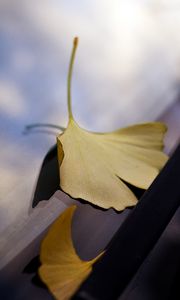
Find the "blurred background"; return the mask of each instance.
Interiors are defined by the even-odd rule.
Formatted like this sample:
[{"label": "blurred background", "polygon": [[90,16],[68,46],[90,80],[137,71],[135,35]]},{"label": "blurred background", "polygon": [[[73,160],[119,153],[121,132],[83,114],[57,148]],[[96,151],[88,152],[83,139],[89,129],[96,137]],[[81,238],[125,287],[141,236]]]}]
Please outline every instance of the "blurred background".
[{"label": "blurred background", "polygon": [[[151,121],[161,119],[175,104],[179,96],[180,64],[180,0],[106,0],[92,1],[28,0],[0,0],[0,152],[0,232],[20,217],[28,214],[32,195],[43,158],[51,146],[55,144],[57,131],[40,133],[23,134],[25,126],[36,122],[57,124],[67,126],[66,80],[70,55],[74,36],[79,36],[79,44],[74,69],[72,91],[72,102],[75,118],[80,125],[88,130],[99,131],[109,131],[138,122]],[[174,109],[174,114],[180,119],[179,110]]]}]

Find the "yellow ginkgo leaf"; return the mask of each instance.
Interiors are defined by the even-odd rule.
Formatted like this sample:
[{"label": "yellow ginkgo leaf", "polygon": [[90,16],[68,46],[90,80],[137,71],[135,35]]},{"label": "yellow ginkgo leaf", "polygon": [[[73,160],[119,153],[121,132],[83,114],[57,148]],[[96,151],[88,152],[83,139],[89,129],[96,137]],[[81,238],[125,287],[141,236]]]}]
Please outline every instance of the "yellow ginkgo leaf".
[{"label": "yellow ginkgo leaf", "polygon": [[41,279],[47,286],[50,291],[56,299],[61,300],[68,300],[74,294],[81,284],[88,276],[91,272],[93,263],[95,263],[103,253],[102,253],[92,260],[88,261],[84,261],[80,259],[75,250],[73,245],[71,233],[71,229],[72,219],[76,206],[71,206],[62,214],[59,217],[53,224],[50,228],[48,232],[41,245],[40,260],[42,264],[39,269],[39,274]]},{"label": "yellow ginkgo leaf", "polygon": [[77,43],[77,37],[74,41],[74,45],[71,57],[70,66],[68,76],[68,101],[69,121],[68,126],[63,133],[59,135],[57,139],[58,151],[58,156],[60,167],[60,185],[63,191],[64,191],[74,198],[81,198],[101,207],[106,208],[112,207],[120,211],[126,207],[135,205],[137,201],[135,196],[125,183],[126,182],[143,189],[147,189],[158,174],[159,170],[163,167],[167,160],[167,156],[162,152],[163,146],[163,138],[166,131],[166,127],[163,123],[155,122],[140,124],[120,129],[110,133],[93,133],[80,128],[74,119],[72,114],[70,89],[71,83],[72,69]]}]

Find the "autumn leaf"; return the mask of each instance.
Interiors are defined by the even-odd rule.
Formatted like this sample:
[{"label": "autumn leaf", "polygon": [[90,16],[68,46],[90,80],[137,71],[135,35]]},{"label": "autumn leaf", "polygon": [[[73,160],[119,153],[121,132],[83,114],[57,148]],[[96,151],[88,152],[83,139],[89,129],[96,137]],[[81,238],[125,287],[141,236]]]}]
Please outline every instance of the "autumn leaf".
[{"label": "autumn leaf", "polygon": [[71,233],[71,229],[72,219],[76,206],[73,205],[67,209],[59,217],[53,224],[50,228],[48,232],[41,245],[40,260],[42,264],[39,270],[39,274],[41,279],[47,286],[50,291],[56,299],[61,300],[69,300],[76,291],[80,286],[83,281],[88,277],[92,270],[92,266],[99,258],[103,253],[102,253],[95,258],[89,261],[84,261],[79,258],[73,245]]},{"label": "autumn leaf", "polygon": [[119,211],[123,210],[126,207],[135,205],[137,201],[135,196],[125,183],[126,182],[143,189],[147,189],[155,178],[167,160],[167,156],[162,152],[163,146],[163,138],[166,131],[166,127],[163,123],[155,122],[140,124],[121,129],[108,133],[93,133],[80,128],[74,119],[71,106],[71,81],[73,64],[78,41],[75,37],[70,63],[68,75],[68,102],[69,122],[67,127],[64,132],[57,137],[58,153],[58,157],[60,168],[60,185],[62,190],[74,198],[81,198],[103,208],[108,208],[112,207]]}]

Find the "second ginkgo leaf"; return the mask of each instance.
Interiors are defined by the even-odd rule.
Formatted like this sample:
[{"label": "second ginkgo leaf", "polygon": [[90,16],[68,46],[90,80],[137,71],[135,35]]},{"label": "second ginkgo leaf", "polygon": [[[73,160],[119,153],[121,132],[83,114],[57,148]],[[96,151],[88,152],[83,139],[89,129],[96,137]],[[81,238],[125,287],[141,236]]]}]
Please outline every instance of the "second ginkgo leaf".
[{"label": "second ginkgo leaf", "polygon": [[87,261],[81,260],[77,254],[73,244],[72,237],[72,220],[76,207],[77,206],[71,206],[64,211],[51,226],[41,245],[40,258],[42,264],[39,269],[39,274],[41,279],[47,286],[50,291],[57,300],[66,300],[71,299],[72,296],[77,290],[82,283],[88,276],[91,273],[93,264],[102,256],[104,252],[100,253],[98,256],[91,260]]}]

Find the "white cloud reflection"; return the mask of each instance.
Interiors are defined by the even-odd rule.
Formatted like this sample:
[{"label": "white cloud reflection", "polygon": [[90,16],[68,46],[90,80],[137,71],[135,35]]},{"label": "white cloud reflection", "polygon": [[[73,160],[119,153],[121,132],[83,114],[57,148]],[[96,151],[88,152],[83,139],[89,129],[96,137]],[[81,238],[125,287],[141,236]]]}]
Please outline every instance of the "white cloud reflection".
[{"label": "white cloud reflection", "polygon": [[15,84],[14,86],[14,83],[7,80],[0,80],[0,103],[1,113],[3,113],[11,117],[18,117],[22,115],[24,111],[25,105],[24,101],[19,89],[18,90]]}]

